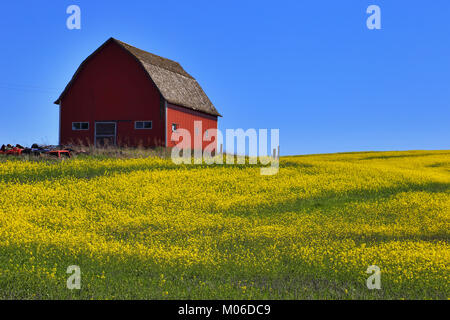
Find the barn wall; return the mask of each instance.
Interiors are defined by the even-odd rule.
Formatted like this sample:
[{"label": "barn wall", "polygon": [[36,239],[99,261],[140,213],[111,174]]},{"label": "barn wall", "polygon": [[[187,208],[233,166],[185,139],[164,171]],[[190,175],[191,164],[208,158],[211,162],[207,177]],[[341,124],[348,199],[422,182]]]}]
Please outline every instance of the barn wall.
[{"label": "barn wall", "polygon": [[[177,124],[179,128],[187,129],[191,135],[192,144],[192,148],[194,148],[194,139],[196,135],[194,128],[194,121],[202,121],[202,132],[199,131],[198,134],[202,137],[207,129],[217,129],[217,117],[209,115],[189,109],[168,103],[167,106],[167,143],[168,147],[174,147],[179,141],[171,141],[172,133],[172,124],[175,123]],[[202,150],[209,144],[211,144],[211,141],[203,141],[202,144]]]},{"label": "barn wall", "polygon": [[[164,112],[160,112],[161,98],[159,92],[135,59],[127,52],[114,42],[110,42],[88,60],[78,74],[75,80],[61,101],[60,132],[60,143],[65,144],[83,142],[83,144],[94,143],[95,121],[117,121],[117,140],[118,144],[133,146],[140,144],[145,146],[164,145],[165,135],[164,129],[165,125]],[[153,129],[148,130],[134,130],[134,124],[135,120],[152,120]],[[88,131],[72,131],[72,122],[86,122],[90,123]]]}]

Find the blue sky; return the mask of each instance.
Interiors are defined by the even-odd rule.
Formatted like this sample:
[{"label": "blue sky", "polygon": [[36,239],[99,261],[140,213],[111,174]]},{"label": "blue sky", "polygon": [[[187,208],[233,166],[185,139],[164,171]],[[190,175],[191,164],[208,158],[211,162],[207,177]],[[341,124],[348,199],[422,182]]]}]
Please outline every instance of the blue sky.
[{"label": "blue sky", "polygon": [[[111,36],[148,51],[177,61],[198,80],[223,117],[219,121],[219,128],[280,128],[281,155],[375,150],[450,149],[450,5],[449,0],[419,1],[354,0],[350,1],[180,1],[17,1],[2,2],[0,13],[0,102],[0,143],[18,143],[29,145],[35,142],[56,144],[58,140],[58,107],[53,102],[68,82],[79,65],[86,57]],[[71,3],[81,7],[81,30],[67,30],[66,25],[66,9]],[[381,8],[381,30],[369,30],[366,26],[366,8],[373,3]]]}]

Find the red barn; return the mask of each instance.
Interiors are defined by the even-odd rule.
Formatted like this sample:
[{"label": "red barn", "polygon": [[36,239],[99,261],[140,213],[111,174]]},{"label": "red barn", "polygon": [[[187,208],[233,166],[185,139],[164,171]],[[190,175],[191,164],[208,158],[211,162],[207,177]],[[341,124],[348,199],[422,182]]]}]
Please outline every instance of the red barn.
[{"label": "red barn", "polygon": [[[197,134],[204,135],[208,129],[217,129],[217,120],[220,115],[195,79],[183,69],[179,63],[139,49],[111,37],[87,58],[83,61],[55,104],[60,105],[60,127],[59,134],[60,144],[88,144],[101,145],[105,143],[122,146],[136,146],[141,145],[147,147],[159,146],[172,147],[178,142],[171,141],[172,132],[179,128],[190,130],[192,142]],[[202,121],[202,132],[194,132],[194,121]],[[203,148],[211,142],[204,141]]]}]

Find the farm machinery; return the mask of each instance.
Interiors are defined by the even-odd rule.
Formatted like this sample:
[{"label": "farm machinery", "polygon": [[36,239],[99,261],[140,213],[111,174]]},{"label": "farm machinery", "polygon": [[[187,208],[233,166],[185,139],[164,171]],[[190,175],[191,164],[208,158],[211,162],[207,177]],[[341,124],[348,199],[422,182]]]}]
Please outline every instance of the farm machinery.
[{"label": "farm machinery", "polygon": [[2,146],[0,150],[0,154],[7,155],[12,155],[17,156],[26,155],[41,156],[46,155],[53,156],[59,158],[71,158],[71,150],[62,148],[59,146],[49,146],[34,144],[29,148],[24,147],[18,144],[14,146],[9,144]]}]

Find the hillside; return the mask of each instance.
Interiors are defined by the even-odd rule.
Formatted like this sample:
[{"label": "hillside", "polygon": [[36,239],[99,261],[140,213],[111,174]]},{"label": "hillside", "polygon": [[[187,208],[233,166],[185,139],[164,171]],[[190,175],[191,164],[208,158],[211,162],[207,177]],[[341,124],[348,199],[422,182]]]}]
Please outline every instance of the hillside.
[{"label": "hillside", "polygon": [[[2,158],[0,164],[0,298],[55,299],[88,298],[103,299],[216,299],[378,299],[445,299],[449,298],[450,252],[449,242],[450,218],[450,150],[444,151],[371,152],[281,157],[279,174],[262,177],[258,166],[249,165],[195,166],[178,166],[167,160],[156,158],[125,159],[80,157],[66,161],[24,161],[13,158]],[[81,290],[66,289],[67,269],[71,264],[81,267]],[[367,267],[376,264],[381,270],[381,290],[370,290],[366,287]]]}]

